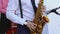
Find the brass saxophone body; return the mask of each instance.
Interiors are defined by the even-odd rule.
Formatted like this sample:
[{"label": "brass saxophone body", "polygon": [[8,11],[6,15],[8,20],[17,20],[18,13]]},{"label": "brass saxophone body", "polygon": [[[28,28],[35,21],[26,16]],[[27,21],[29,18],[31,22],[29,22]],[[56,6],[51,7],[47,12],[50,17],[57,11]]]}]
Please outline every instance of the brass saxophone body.
[{"label": "brass saxophone body", "polygon": [[45,0],[40,0],[38,5],[38,9],[37,7],[35,18],[33,22],[36,24],[37,24],[36,30],[30,33],[33,34],[42,34],[42,32],[43,28],[47,21],[48,23],[49,21],[49,20],[45,15],[44,17],[42,11],[43,1]]}]

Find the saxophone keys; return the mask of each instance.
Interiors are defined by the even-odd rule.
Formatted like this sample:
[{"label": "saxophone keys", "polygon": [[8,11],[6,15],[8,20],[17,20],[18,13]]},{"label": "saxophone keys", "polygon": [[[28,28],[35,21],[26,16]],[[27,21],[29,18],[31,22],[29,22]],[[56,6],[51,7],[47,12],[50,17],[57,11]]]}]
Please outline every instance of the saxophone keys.
[{"label": "saxophone keys", "polygon": [[39,30],[41,28],[43,27],[40,25],[38,25]]}]

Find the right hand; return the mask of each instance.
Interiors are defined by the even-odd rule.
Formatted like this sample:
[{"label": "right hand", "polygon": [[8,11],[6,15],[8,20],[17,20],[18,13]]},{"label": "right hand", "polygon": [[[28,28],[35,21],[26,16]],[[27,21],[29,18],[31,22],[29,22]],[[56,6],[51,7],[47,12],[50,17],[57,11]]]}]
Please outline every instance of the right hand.
[{"label": "right hand", "polygon": [[35,31],[35,30],[37,26],[38,25],[32,22],[28,21],[26,26],[31,30],[29,31],[33,31],[31,32]]}]

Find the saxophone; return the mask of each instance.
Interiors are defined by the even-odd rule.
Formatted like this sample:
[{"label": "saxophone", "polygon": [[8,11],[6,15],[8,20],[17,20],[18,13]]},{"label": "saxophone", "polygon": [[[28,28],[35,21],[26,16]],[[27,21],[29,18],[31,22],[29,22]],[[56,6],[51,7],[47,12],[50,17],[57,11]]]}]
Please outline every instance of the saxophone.
[{"label": "saxophone", "polygon": [[37,24],[37,26],[35,30],[36,31],[31,32],[31,34],[42,34],[42,31],[44,26],[48,21],[49,23],[49,18],[48,20],[47,16],[43,16],[42,10],[43,2],[45,0],[40,0],[38,6],[38,7],[36,11],[35,18],[33,22],[36,24]]}]

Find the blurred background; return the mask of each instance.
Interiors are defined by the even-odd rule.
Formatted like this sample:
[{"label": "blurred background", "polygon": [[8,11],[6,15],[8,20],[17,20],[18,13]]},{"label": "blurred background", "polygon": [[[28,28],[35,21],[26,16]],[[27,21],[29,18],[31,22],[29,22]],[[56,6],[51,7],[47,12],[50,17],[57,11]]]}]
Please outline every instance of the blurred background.
[{"label": "blurred background", "polygon": [[[56,13],[50,13],[48,16],[49,20],[50,20],[48,24],[47,23],[48,28],[47,31],[48,29],[48,34],[60,34],[60,16],[55,14]],[[56,8],[60,6],[60,0],[44,0],[44,4],[46,7],[46,11]],[[56,11],[60,13],[60,9],[59,9]]]}]

